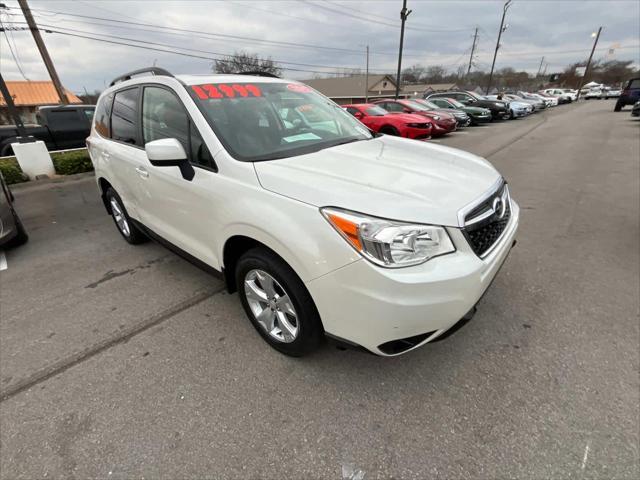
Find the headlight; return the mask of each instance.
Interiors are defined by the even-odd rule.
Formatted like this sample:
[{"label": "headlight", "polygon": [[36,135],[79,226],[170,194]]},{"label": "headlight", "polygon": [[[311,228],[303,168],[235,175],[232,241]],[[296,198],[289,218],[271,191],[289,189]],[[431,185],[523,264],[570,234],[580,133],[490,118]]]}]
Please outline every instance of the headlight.
[{"label": "headlight", "polygon": [[441,116],[437,115],[432,115],[432,118],[437,121],[438,120],[442,119],[441,118]]},{"label": "headlight", "polygon": [[416,128],[420,128],[424,129],[432,127],[431,126],[431,124],[427,122],[428,123],[407,123],[406,125],[407,127]]},{"label": "headlight", "polygon": [[493,104],[497,107],[504,107],[505,105],[504,103],[500,102],[496,102]]},{"label": "headlight", "polygon": [[349,244],[366,258],[375,264],[385,267],[396,268],[411,266],[421,264],[434,257],[454,252],[455,248],[446,230],[442,227],[429,225],[410,224],[372,217],[361,214],[333,208],[324,208],[320,211],[328,221]]}]

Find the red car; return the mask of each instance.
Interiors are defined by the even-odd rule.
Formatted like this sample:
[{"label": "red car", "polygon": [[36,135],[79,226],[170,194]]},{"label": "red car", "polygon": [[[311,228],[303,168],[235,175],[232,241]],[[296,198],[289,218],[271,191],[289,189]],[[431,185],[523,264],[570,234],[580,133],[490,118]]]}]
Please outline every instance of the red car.
[{"label": "red car", "polygon": [[415,139],[425,139],[430,137],[432,132],[432,123],[426,120],[423,116],[407,114],[391,114],[379,106],[372,104],[356,104],[352,105],[343,105],[343,108],[359,120],[370,129],[376,132],[408,138]]},{"label": "red car", "polygon": [[457,122],[454,116],[447,113],[432,110],[422,104],[409,100],[379,100],[374,103],[380,106],[389,112],[394,113],[416,114],[427,118],[434,125],[431,133],[432,137],[441,136],[456,130],[457,126]]}]

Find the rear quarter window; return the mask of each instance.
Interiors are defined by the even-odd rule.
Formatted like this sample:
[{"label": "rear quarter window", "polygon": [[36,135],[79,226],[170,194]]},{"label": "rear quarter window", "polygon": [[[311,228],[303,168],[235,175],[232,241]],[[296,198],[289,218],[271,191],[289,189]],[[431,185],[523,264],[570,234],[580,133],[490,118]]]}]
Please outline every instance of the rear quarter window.
[{"label": "rear quarter window", "polygon": [[103,96],[98,103],[95,111],[94,118],[95,123],[94,123],[96,132],[106,138],[110,138],[110,118],[113,99],[113,93]]}]

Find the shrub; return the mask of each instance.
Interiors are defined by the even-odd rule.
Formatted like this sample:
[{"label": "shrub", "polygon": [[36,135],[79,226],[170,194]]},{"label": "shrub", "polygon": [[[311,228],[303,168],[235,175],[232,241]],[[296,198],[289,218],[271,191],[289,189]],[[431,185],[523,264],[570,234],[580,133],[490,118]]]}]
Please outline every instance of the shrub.
[{"label": "shrub", "polygon": [[[52,151],[51,156],[56,173],[60,175],[69,175],[91,171],[93,171],[93,166],[87,150],[81,150],[56,153]],[[7,184],[13,184],[28,181],[28,177],[23,173],[15,157],[0,159],[0,171],[4,177]]]},{"label": "shrub", "polygon": [[7,184],[14,184],[23,182],[28,181],[28,178],[21,170],[17,161],[13,156],[10,158],[0,159],[0,170]]},{"label": "shrub", "polygon": [[93,171],[93,166],[87,150],[83,149],[84,150],[56,153],[52,153],[51,156],[57,174],[62,175],[68,175],[86,172]]}]

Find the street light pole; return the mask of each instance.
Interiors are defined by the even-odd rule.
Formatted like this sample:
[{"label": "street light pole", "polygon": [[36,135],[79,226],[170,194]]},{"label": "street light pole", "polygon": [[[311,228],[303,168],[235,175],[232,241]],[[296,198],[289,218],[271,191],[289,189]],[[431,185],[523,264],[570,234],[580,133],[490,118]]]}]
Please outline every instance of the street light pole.
[{"label": "street light pole", "polygon": [[587,63],[584,74],[580,82],[576,98],[576,102],[580,98],[581,90],[587,77],[593,56],[602,31],[603,26],[600,26],[595,36],[595,40]]},{"label": "street light pole", "polygon": [[403,46],[405,23],[407,18],[412,11],[406,9],[407,0],[403,0],[403,7],[400,13],[401,19],[401,32],[399,49],[398,64],[396,82],[396,86],[395,99],[397,100],[399,95],[400,85],[401,67]]},{"label": "street light pole", "polygon": [[490,75],[486,91],[486,94],[490,94],[489,93],[491,86],[495,65],[496,60],[498,51],[500,47],[500,41],[502,33],[505,29],[504,24],[505,19],[507,10],[511,4],[512,0],[507,0],[504,5],[503,9],[503,13],[500,26],[498,38],[496,44]]}]

